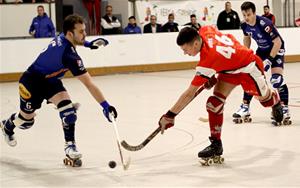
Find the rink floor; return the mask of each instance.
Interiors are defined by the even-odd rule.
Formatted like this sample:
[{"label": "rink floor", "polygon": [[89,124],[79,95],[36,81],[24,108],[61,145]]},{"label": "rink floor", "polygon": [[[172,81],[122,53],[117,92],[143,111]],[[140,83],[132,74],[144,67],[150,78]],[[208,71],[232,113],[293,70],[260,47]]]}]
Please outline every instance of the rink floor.
[{"label": "rink floor", "polygon": [[[75,79],[64,79],[65,86],[69,92],[73,101],[81,103],[81,107],[78,112],[78,120],[76,126],[76,135],[78,148],[83,154],[83,166],[79,168],[65,167],[62,162],[64,155],[64,144],[62,128],[58,114],[53,105],[48,105],[44,103],[42,109],[38,110],[34,127],[28,130],[16,130],[18,145],[13,149],[4,142],[2,134],[0,141],[0,187],[169,187],[300,187],[300,81],[299,77],[300,63],[286,64],[285,74],[286,82],[290,90],[290,111],[292,115],[293,126],[272,127],[270,119],[270,109],[265,109],[254,99],[251,105],[251,109],[253,122],[249,124],[235,125],[232,121],[231,115],[236,111],[241,102],[242,96],[242,91],[240,87],[236,88],[229,97],[225,106],[223,131],[222,135],[225,163],[208,167],[201,166],[197,158],[197,153],[208,145],[209,128],[208,123],[199,121],[199,117],[206,118],[205,102],[212,91],[203,91],[176,119],[175,127],[166,131],[163,136],[159,135],[142,150],[135,152],[125,152],[126,158],[130,155],[131,159],[131,165],[127,171],[122,171],[113,128],[105,119],[102,114],[102,110],[81,83]],[[120,134],[129,144],[136,145],[142,141],[157,127],[157,123],[161,115],[169,109],[188,86],[194,74],[193,70],[180,71],[126,74],[94,77],[94,81],[102,90],[109,102],[117,108],[119,115],[117,122]],[[7,118],[10,114],[18,110],[18,84],[14,83],[1,83],[1,119]],[[113,170],[108,167],[108,161],[117,160],[118,166]]]}]

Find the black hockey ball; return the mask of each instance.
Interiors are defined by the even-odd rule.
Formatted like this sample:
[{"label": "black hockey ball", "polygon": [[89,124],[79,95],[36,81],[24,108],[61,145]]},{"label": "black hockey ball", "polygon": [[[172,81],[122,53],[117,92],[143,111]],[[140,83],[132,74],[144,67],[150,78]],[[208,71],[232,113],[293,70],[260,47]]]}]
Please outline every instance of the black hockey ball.
[{"label": "black hockey ball", "polygon": [[110,161],[108,164],[110,168],[115,168],[117,164],[116,163],[115,161]]}]

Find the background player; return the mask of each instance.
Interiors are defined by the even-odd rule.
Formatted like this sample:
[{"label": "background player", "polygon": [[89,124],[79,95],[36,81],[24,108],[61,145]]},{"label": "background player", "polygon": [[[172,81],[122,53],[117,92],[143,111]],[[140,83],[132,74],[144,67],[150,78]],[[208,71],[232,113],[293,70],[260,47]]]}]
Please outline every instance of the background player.
[{"label": "background player", "polygon": [[79,56],[76,51],[76,46],[84,45],[92,49],[96,49],[100,45],[107,45],[108,43],[105,39],[99,38],[91,42],[85,41],[86,34],[84,21],[79,15],[70,15],[64,20],[63,27],[63,33],[56,37],[23,74],[19,81],[20,105],[20,111],[11,115],[8,119],[2,121],[1,126],[6,142],[11,146],[15,146],[17,142],[14,136],[14,128],[17,127],[21,129],[28,129],[32,127],[34,123],[35,110],[39,109],[44,99],[56,105],[62,122],[65,141],[65,152],[68,157],[72,159],[77,159],[81,158],[81,153],[77,150],[75,142],[75,123],[77,119],[76,109],[73,104],[68,93],[64,87],[61,79],[68,70],[82,82],[96,100],[103,108],[104,115],[110,122],[109,115],[111,111],[116,119],[117,113],[116,109],[107,102],[98,87],[94,84],[90,75],[86,70]]},{"label": "background player", "polygon": [[[283,105],[283,112],[284,116],[283,121],[284,124],[291,124],[288,103],[289,94],[287,85],[285,84],[283,76],[284,58],[285,49],[284,48],[284,42],[282,38],[278,32],[276,28],[269,19],[261,16],[256,15],[255,11],[256,11],[255,5],[251,2],[245,2],[241,5],[241,9],[245,20],[241,25],[244,35],[244,45],[249,48],[251,44],[251,37],[255,40],[258,46],[256,53],[264,62],[264,68],[266,72],[271,66],[271,71],[272,75],[270,80],[273,87],[277,89],[279,93],[281,101]],[[249,107],[252,96],[244,92],[243,102],[237,112],[233,114],[234,122],[242,122],[241,119],[246,119],[250,117],[250,111]],[[278,123],[274,122],[276,125]]]},{"label": "background player", "polygon": [[223,121],[223,110],[226,99],[232,90],[238,85],[242,85],[243,89],[256,97],[264,107],[271,107],[276,120],[280,121],[282,118],[282,109],[277,91],[269,88],[264,75],[263,64],[259,57],[253,54],[253,51],[243,46],[230,34],[226,35],[220,32],[212,26],[204,26],[199,31],[199,35],[195,29],[187,27],[181,30],[177,38],[177,43],[186,55],[195,56],[200,52],[200,60],[196,69],[196,74],[190,85],[184,93],[180,97],[172,108],[160,118],[159,123],[161,127],[161,133],[163,134],[164,130],[173,126],[176,115],[191,101],[198,88],[218,73],[218,81],[214,87],[213,95],[208,98],[206,106],[208,113],[211,136],[210,137],[211,145],[198,153],[199,158],[219,157],[223,152],[221,137],[221,132]]}]

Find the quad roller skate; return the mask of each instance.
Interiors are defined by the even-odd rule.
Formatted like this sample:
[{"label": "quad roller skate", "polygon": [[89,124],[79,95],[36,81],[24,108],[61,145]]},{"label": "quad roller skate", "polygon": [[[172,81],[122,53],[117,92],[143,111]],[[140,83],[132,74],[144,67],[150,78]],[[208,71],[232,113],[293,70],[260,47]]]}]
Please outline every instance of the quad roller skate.
[{"label": "quad roller skate", "polygon": [[17,142],[14,136],[14,135],[13,131],[11,134],[8,134],[6,131],[6,127],[5,129],[6,124],[12,123],[9,118],[8,120],[4,120],[0,122],[0,127],[2,130],[2,132],[4,136],[5,141],[9,146],[13,147],[17,145]]},{"label": "quad roller skate", "polygon": [[240,107],[237,112],[233,114],[233,122],[237,124],[240,124],[244,122],[244,123],[251,122],[252,120],[252,118],[250,116],[250,112],[249,105],[247,104],[242,103]]},{"label": "quad roller skate", "polygon": [[287,125],[291,125],[292,123],[293,122],[289,119],[291,118],[290,116],[289,109],[287,105],[283,105],[282,107],[282,111],[283,115],[282,121],[276,121],[273,115],[273,112],[271,115],[272,123],[274,126]]},{"label": "quad roller skate", "polygon": [[211,137],[209,137],[211,144],[203,150],[198,153],[198,157],[200,158],[199,162],[204,166],[209,166],[213,164],[214,163],[220,164],[224,163],[224,158],[221,156],[223,152],[223,149],[221,140],[217,140]]},{"label": "quad roller skate", "polygon": [[75,167],[79,167],[82,166],[82,161],[81,159],[82,155],[81,153],[77,151],[75,142],[69,141],[71,142],[66,142],[65,146],[65,150],[66,156],[63,161],[63,163],[67,166]]}]

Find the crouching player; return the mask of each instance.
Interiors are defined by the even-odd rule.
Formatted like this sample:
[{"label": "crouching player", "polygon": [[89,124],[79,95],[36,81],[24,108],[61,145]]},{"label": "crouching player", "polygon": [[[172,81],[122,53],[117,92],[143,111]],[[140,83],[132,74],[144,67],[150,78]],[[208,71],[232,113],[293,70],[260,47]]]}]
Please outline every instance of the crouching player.
[{"label": "crouching player", "polygon": [[197,66],[195,76],[187,90],[183,93],[172,108],[160,118],[159,123],[162,133],[167,129],[174,126],[175,118],[178,114],[193,98],[199,87],[206,83],[218,73],[216,86],[214,86],[213,95],[208,98],[206,106],[208,114],[211,134],[209,138],[212,144],[198,153],[198,157],[205,160],[204,164],[210,164],[212,161],[217,162],[223,162],[221,157],[223,150],[221,139],[221,133],[223,122],[223,112],[226,99],[234,88],[238,85],[241,85],[245,92],[255,96],[264,107],[272,107],[273,114],[276,121],[281,121],[283,117],[282,108],[277,90],[274,90],[268,87],[266,79],[264,75],[264,67],[261,59],[253,53],[253,51],[243,46],[230,34],[225,35],[220,32],[214,26],[205,26],[200,29],[199,33],[195,30],[191,28],[183,28],[179,33],[177,39],[177,43],[186,55],[195,56],[200,52],[200,60]]}]

